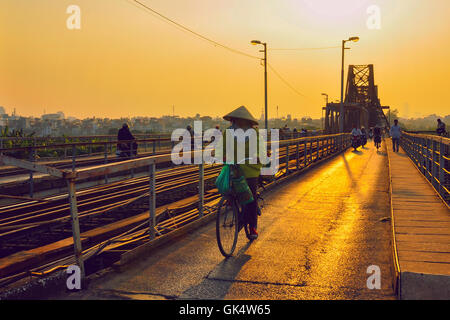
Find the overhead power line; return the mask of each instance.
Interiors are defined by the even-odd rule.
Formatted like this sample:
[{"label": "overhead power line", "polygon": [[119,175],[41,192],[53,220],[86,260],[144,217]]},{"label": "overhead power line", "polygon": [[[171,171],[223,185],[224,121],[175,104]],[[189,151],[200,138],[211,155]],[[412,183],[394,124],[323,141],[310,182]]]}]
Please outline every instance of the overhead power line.
[{"label": "overhead power line", "polygon": [[238,54],[251,58],[256,59],[261,59],[260,57],[254,56],[246,53],[239,50],[234,49],[209,38],[175,21],[153,9],[139,0],[130,0],[133,2],[144,8],[155,15],[174,25],[191,34],[201,39],[206,41],[215,46],[217,46],[232,52]]},{"label": "overhead power line", "polygon": [[269,67],[276,76],[287,86],[296,93],[301,96],[305,98],[307,98],[307,97],[296,89],[286,80],[277,72],[271,64],[268,64]]},{"label": "overhead power line", "polygon": [[[263,60],[262,58],[257,56],[251,55],[236,49],[230,47],[220,43],[205,36],[185,26],[162,14],[140,1],[138,0],[128,0],[132,3],[142,9],[144,9],[148,12],[176,27],[195,36],[200,39],[209,43],[213,45],[227,50],[236,54],[242,55],[254,59]],[[296,93],[301,96],[307,98],[306,96],[301,93],[296,89],[277,72],[274,67],[268,64],[269,67],[278,78],[287,86]],[[270,49],[273,50],[285,50],[283,49]]]},{"label": "overhead power line", "polygon": [[337,48],[341,48],[341,46],[332,46],[328,47],[324,47],[306,48],[271,48],[268,50],[273,51],[301,51],[318,50],[333,49]]}]

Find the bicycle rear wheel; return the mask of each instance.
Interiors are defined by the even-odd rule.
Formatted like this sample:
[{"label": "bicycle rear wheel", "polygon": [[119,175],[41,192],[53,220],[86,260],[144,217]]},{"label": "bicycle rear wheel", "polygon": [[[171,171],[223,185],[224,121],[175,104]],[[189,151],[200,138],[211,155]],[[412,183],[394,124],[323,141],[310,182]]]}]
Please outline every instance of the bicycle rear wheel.
[{"label": "bicycle rear wheel", "polygon": [[234,199],[227,197],[223,197],[219,202],[216,220],[216,236],[219,249],[223,256],[228,257],[232,255],[236,247],[238,236],[239,228],[238,221],[239,213],[239,209]]}]

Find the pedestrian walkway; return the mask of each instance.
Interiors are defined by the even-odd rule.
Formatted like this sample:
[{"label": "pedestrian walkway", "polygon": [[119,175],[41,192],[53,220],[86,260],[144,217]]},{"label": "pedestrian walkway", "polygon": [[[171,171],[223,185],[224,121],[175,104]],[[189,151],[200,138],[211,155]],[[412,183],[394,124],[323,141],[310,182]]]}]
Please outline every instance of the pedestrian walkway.
[{"label": "pedestrian walkway", "polygon": [[398,258],[399,278],[399,296],[403,299],[450,299],[450,211],[429,183],[416,168],[402,148],[396,154],[392,150],[392,143],[390,139],[385,139],[390,163],[392,198],[392,208],[395,243]]}]

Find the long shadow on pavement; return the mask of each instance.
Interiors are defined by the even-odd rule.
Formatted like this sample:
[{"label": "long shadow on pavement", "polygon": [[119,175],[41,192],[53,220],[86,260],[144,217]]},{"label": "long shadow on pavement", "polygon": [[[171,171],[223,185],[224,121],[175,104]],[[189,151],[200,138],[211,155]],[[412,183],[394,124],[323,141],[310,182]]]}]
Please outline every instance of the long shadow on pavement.
[{"label": "long shadow on pavement", "polygon": [[241,270],[246,263],[251,260],[251,256],[246,254],[245,253],[250,246],[252,242],[249,241],[236,253],[232,257],[226,258],[215,267],[205,278],[202,282],[195,286],[189,288],[180,295],[180,299],[224,299],[230,288]]}]

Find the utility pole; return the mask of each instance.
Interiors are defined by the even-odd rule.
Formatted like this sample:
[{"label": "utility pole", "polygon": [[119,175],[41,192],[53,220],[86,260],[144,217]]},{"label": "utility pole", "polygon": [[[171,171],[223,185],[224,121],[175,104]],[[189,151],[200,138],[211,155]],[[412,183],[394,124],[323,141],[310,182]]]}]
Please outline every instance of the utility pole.
[{"label": "utility pole", "polygon": [[264,73],[265,93],[265,129],[268,129],[268,106],[267,87],[267,43],[264,43],[258,40],[253,40],[252,39],[251,44],[255,45],[260,44],[264,46],[264,50],[261,51],[264,52],[264,59],[263,57],[264,65]]},{"label": "utility pole", "polygon": [[267,87],[267,44],[265,43],[263,43],[264,47],[264,71],[265,89],[265,128],[267,131],[268,127],[268,106]]},{"label": "utility pole", "polygon": [[[323,93],[320,95],[325,96],[326,100],[326,103],[325,110],[328,104],[328,96],[329,98],[328,94],[324,93]],[[323,112],[324,108],[322,108],[322,130],[324,130],[324,117]]]},{"label": "utility pole", "polygon": [[339,125],[340,127],[339,132],[342,133],[344,132],[344,113],[343,98],[344,74],[344,62],[345,44],[345,40],[343,40],[342,43],[342,54],[341,73],[341,93],[340,106]]},{"label": "utility pole", "polygon": [[349,48],[345,48],[345,43],[349,41],[351,41],[355,42],[359,41],[359,37],[351,37],[347,40],[342,40],[342,53],[341,74],[341,93],[340,108],[339,121],[339,125],[340,129],[339,132],[342,133],[344,132],[344,107],[343,103],[344,79],[344,59],[345,49],[351,49]]}]

